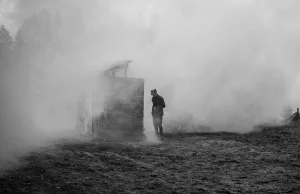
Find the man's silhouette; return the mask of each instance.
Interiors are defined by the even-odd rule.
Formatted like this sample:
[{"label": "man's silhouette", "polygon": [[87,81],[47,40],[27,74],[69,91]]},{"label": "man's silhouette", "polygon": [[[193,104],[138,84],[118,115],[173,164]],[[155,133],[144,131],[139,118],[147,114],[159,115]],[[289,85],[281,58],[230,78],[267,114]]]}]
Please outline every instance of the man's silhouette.
[{"label": "man's silhouette", "polygon": [[163,113],[163,108],[165,108],[165,103],[163,97],[162,97],[157,93],[156,89],[152,89],[154,90],[151,90],[152,100],[153,103],[152,110],[153,124],[155,129],[156,135],[162,139],[164,138],[163,135],[163,130],[162,123],[164,112]]}]

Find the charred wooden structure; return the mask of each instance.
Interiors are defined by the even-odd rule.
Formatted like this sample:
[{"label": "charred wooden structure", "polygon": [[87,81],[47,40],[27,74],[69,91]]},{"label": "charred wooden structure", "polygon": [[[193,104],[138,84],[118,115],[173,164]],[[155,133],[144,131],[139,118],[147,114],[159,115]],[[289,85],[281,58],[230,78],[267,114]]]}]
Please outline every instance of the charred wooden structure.
[{"label": "charred wooden structure", "polygon": [[[143,122],[144,116],[144,79],[128,77],[127,72],[128,66],[131,60],[126,60],[114,64],[108,69],[104,71],[96,71],[93,76],[89,76],[89,88],[87,89],[83,98],[83,109],[81,119],[84,124],[85,131],[90,133],[94,136],[108,140],[140,140],[144,138],[143,132],[144,130]],[[120,71],[124,72],[119,76]]]},{"label": "charred wooden structure", "polygon": [[299,108],[297,108],[297,112],[296,112],[289,117],[279,122],[280,124],[295,125],[299,125],[300,123],[300,117]]}]

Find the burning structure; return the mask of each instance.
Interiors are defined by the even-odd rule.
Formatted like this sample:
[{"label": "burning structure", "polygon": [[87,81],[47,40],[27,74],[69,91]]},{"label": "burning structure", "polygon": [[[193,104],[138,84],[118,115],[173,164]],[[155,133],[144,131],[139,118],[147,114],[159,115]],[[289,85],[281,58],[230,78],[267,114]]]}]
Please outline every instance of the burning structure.
[{"label": "burning structure", "polygon": [[279,122],[279,124],[283,124],[294,125],[299,125],[300,121],[300,117],[299,108],[297,108],[297,112],[296,112],[290,116]]},{"label": "burning structure", "polygon": [[[86,76],[83,83],[84,89],[79,105],[79,125],[81,129],[84,128],[85,132],[91,134],[95,137],[102,138],[106,140],[140,140],[144,138],[143,134],[144,128],[143,120],[144,118],[144,79],[127,77],[127,70],[131,61],[130,59],[112,64],[109,69],[102,71],[95,70]],[[123,75],[119,75],[122,69],[124,73]]]}]

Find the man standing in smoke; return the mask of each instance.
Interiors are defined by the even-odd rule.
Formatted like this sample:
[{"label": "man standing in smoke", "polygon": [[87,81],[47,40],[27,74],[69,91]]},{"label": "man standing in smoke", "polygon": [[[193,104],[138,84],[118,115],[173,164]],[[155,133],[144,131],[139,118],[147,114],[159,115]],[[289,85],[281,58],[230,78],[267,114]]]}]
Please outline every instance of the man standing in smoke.
[{"label": "man standing in smoke", "polygon": [[152,110],[153,123],[155,130],[156,135],[162,139],[163,139],[163,131],[162,122],[164,111],[163,113],[163,108],[165,108],[165,103],[163,97],[162,97],[157,93],[156,89],[152,89],[154,90],[151,90],[152,100],[153,103]]}]

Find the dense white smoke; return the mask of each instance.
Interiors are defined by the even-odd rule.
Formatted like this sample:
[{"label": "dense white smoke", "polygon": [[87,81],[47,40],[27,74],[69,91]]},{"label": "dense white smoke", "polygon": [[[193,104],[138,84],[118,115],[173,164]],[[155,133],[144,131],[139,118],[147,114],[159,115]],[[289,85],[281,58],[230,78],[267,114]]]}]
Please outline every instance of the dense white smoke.
[{"label": "dense white smoke", "polygon": [[[22,139],[24,134],[28,137],[25,142],[41,139],[36,137],[37,132],[48,132],[46,138],[50,136],[73,135],[76,124],[76,108],[82,75],[93,69],[104,69],[109,62],[131,58],[134,62],[130,68],[129,76],[145,78],[145,113],[147,130],[152,130],[150,113],[151,103],[150,89],[156,88],[166,101],[165,122],[171,122],[179,118],[194,117],[189,122],[196,125],[206,125],[215,130],[226,130],[240,132],[248,132],[255,125],[265,121],[272,117],[279,117],[282,106],[288,103],[293,107],[299,106],[299,66],[300,58],[298,53],[300,46],[299,38],[300,4],[298,0],[227,0],[209,0],[205,1],[191,0],[96,0],[92,1],[58,0],[21,0],[9,1],[1,0],[0,21],[15,35],[20,25],[33,14],[45,10],[54,15],[59,12],[63,21],[62,26],[57,29],[62,43],[69,41],[67,51],[72,54],[72,48],[82,46],[80,50],[74,50],[73,56],[57,58],[51,61],[35,57],[32,63],[48,69],[48,75],[39,77],[48,83],[43,86],[52,93],[42,100],[33,100],[36,107],[32,110],[24,110],[22,102],[15,103],[12,98],[7,98],[11,105],[8,109],[14,108],[33,115],[34,130],[22,129],[22,124],[11,127],[1,124],[2,139],[7,139],[7,147],[11,147],[19,140],[6,138],[10,134],[15,134]],[[21,122],[17,118],[15,122]]]},{"label": "dense white smoke", "polygon": [[[153,34],[152,41],[144,46],[145,52],[132,52],[144,72],[139,74],[147,79],[147,91],[152,88],[157,88],[160,94],[166,98],[167,108],[166,119],[175,119],[174,116],[190,113],[203,124],[211,126],[214,130],[226,130],[240,132],[250,131],[254,125],[267,121],[273,117],[277,118],[284,104],[288,103],[295,107],[298,103],[293,96],[298,94],[297,90],[294,85],[297,75],[299,57],[295,54],[299,46],[298,36],[299,28],[294,27],[299,20],[297,12],[300,4],[296,1],[287,1],[283,4],[279,1],[152,1],[148,3],[152,11],[145,20]],[[130,6],[126,4],[121,14],[128,14]]]}]

